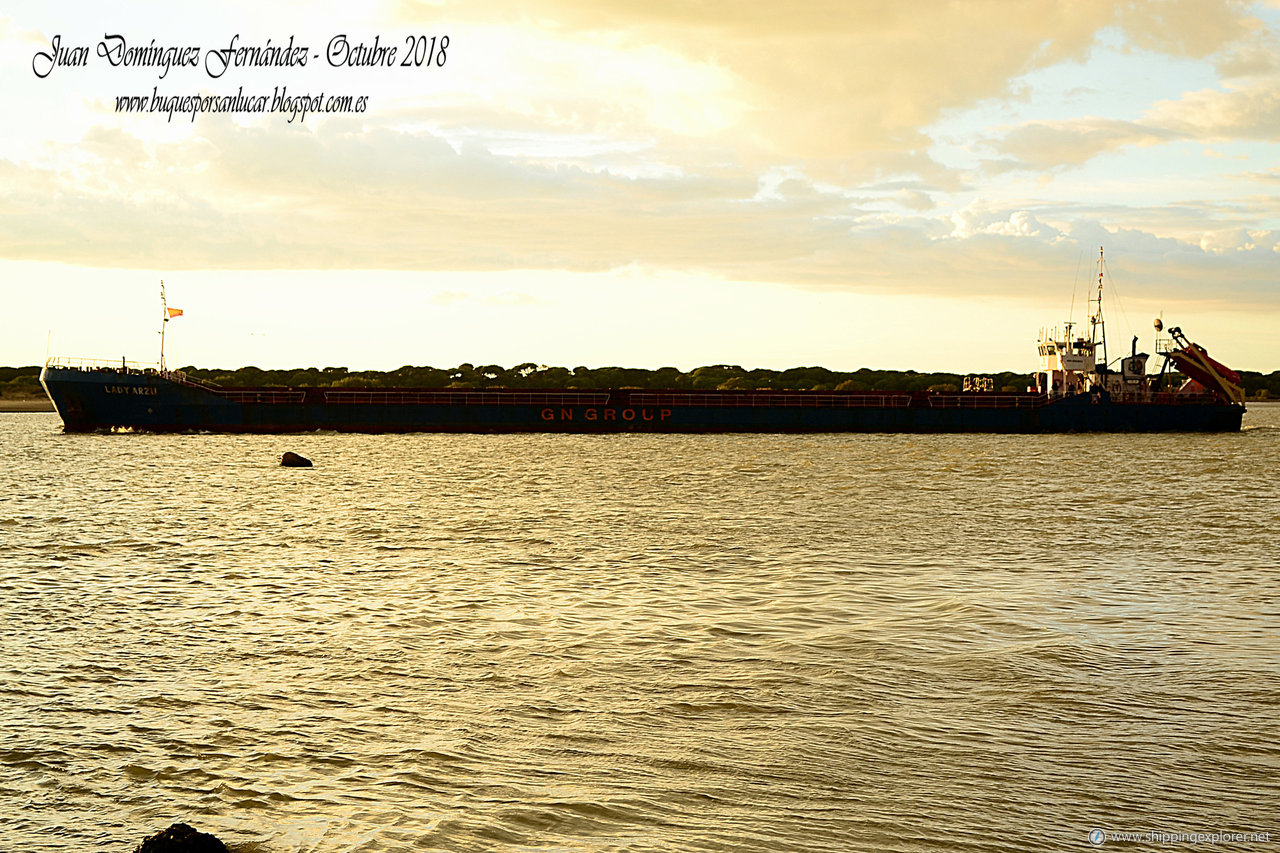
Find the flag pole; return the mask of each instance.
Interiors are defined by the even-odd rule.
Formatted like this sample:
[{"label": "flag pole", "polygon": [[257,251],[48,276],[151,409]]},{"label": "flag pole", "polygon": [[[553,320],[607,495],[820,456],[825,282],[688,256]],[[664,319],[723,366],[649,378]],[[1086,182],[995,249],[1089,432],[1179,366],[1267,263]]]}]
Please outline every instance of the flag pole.
[{"label": "flag pole", "polygon": [[161,341],[160,351],[159,368],[162,373],[165,371],[164,348],[165,332],[165,328],[169,319],[168,315],[167,304],[163,280],[160,283],[162,306],[162,326],[160,331]]}]

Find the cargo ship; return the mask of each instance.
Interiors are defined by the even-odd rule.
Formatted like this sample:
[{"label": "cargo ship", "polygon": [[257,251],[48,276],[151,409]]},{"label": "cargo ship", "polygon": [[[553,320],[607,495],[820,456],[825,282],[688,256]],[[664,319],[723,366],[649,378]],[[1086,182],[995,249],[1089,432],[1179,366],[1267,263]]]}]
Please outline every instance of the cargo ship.
[{"label": "cargo ship", "polygon": [[1147,374],[1148,353],[1138,353],[1136,336],[1129,354],[1108,361],[1102,307],[1102,266],[1100,258],[1097,297],[1091,299],[1090,336],[1073,335],[1074,323],[1065,323],[1065,333],[1041,332],[1039,343],[1040,367],[1026,391],[996,390],[988,377],[966,377],[962,390],[952,392],[728,390],[567,389],[327,387],[222,387],[164,367],[163,353],[157,366],[53,358],[42,369],[41,381],[68,432],[129,430],[156,432],[191,431],[263,433],[326,431],[373,433],[418,432],[696,433],[701,432],[987,432],[994,433],[1215,431],[1239,431],[1245,408],[1241,378],[1174,327],[1162,338],[1163,322],[1156,320],[1156,352],[1164,358],[1158,374]]}]

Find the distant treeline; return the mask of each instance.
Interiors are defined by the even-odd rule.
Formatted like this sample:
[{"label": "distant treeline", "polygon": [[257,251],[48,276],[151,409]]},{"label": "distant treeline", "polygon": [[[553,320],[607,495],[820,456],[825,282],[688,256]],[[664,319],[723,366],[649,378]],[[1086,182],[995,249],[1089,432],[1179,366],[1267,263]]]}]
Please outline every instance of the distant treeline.
[{"label": "distant treeline", "polygon": [[[785,370],[749,369],[734,365],[709,365],[685,372],[673,367],[654,369],[579,366],[571,369],[524,363],[509,368],[498,365],[474,365],[466,363],[449,369],[407,366],[388,372],[370,371],[350,372],[344,367],[313,368],[294,370],[261,370],[251,366],[232,371],[185,367],[181,369],[194,378],[229,386],[259,386],[406,387],[602,389],[606,388],[728,390],[780,389],[787,390],[959,390],[963,375],[863,369],[855,372],[839,372],[820,367],[798,367]],[[1024,391],[1031,375],[1006,372],[992,375],[996,387]]]},{"label": "distant treeline", "polygon": [[[390,372],[370,371],[349,372],[345,367],[270,370],[248,367],[232,370],[181,368],[193,377],[229,386],[397,387],[528,388],[558,388],[581,389],[613,388],[727,390],[824,390],[949,391],[961,389],[964,374],[862,369],[852,372],[839,372],[820,367],[798,367],[785,370],[749,369],[734,365],[709,365],[685,372],[673,367],[655,369],[579,366],[571,369],[525,363],[512,366],[462,364],[452,369],[406,366]],[[1280,370],[1267,375],[1256,372],[1241,371],[1248,396],[1280,398]],[[1022,391],[1033,381],[1030,373],[1005,372],[990,374],[997,391]]]},{"label": "distant treeline", "polygon": [[0,367],[0,398],[18,399],[36,397],[45,397],[45,393],[38,380],[41,368],[37,365],[27,367]]},{"label": "distant treeline", "polygon": [[[180,370],[197,379],[228,386],[391,387],[530,388],[557,388],[580,389],[612,388],[726,390],[821,390],[952,391],[961,388],[964,374],[862,369],[852,372],[839,372],[820,367],[798,367],[785,370],[749,369],[734,365],[711,365],[684,372],[672,367],[653,369],[579,366],[571,369],[525,363],[506,368],[499,365],[463,364],[451,369],[405,366],[393,371],[349,371],[344,367],[266,370],[250,366],[233,370],[184,367]],[[15,368],[0,366],[0,397],[44,396],[38,382],[39,366]],[[1241,370],[1248,396],[1280,399],[1280,370],[1267,374]],[[1032,381],[1030,373],[1002,372],[990,375],[997,390],[1022,392]]]}]

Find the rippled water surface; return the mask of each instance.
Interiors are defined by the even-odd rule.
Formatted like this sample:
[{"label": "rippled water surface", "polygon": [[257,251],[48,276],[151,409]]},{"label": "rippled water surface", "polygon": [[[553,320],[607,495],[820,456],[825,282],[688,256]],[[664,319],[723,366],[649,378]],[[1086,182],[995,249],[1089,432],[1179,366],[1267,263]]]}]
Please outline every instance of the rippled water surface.
[{"label": "rippled water surface", "polygon": [[[1253,405],[1240,434],[1008,436],[372,436],[62,435],[55,415],[0,414],[0,850],[131,850],[146,835],[181,819],[218,835],[236,851],[868,851],[1089,849],[1088,831],[1267,832],[1280,844],[1280,407]],[[284,449],[312,457],[314,469],[278,468]]]}]

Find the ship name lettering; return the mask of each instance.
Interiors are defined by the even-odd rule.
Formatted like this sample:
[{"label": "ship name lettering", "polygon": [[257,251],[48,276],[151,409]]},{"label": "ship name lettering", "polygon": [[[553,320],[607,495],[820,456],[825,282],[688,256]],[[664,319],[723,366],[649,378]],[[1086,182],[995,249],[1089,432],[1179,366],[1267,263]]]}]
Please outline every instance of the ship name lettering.
[{"label": "ship name lettering", "polygon": [[158,395],[158,388],[154,386],[136,386],[114,385],[104,385],[104,391],[109,394],[154,396]]},{"label": "ship name lettering", "polygon": [[[671,417],[672,409],[628,408],[618,409],[610,407],[603,408],[587,407],[581,411],[583,420],[594,422],[601,421],[616,421],[621,420],[630,422],[639,419],[645,421],[665,421]],[[540,410],[540,418],[545,421],[574,421],[575,410],[571,408],[561,408],[557,410],[551,407],[547,407]]]}]

